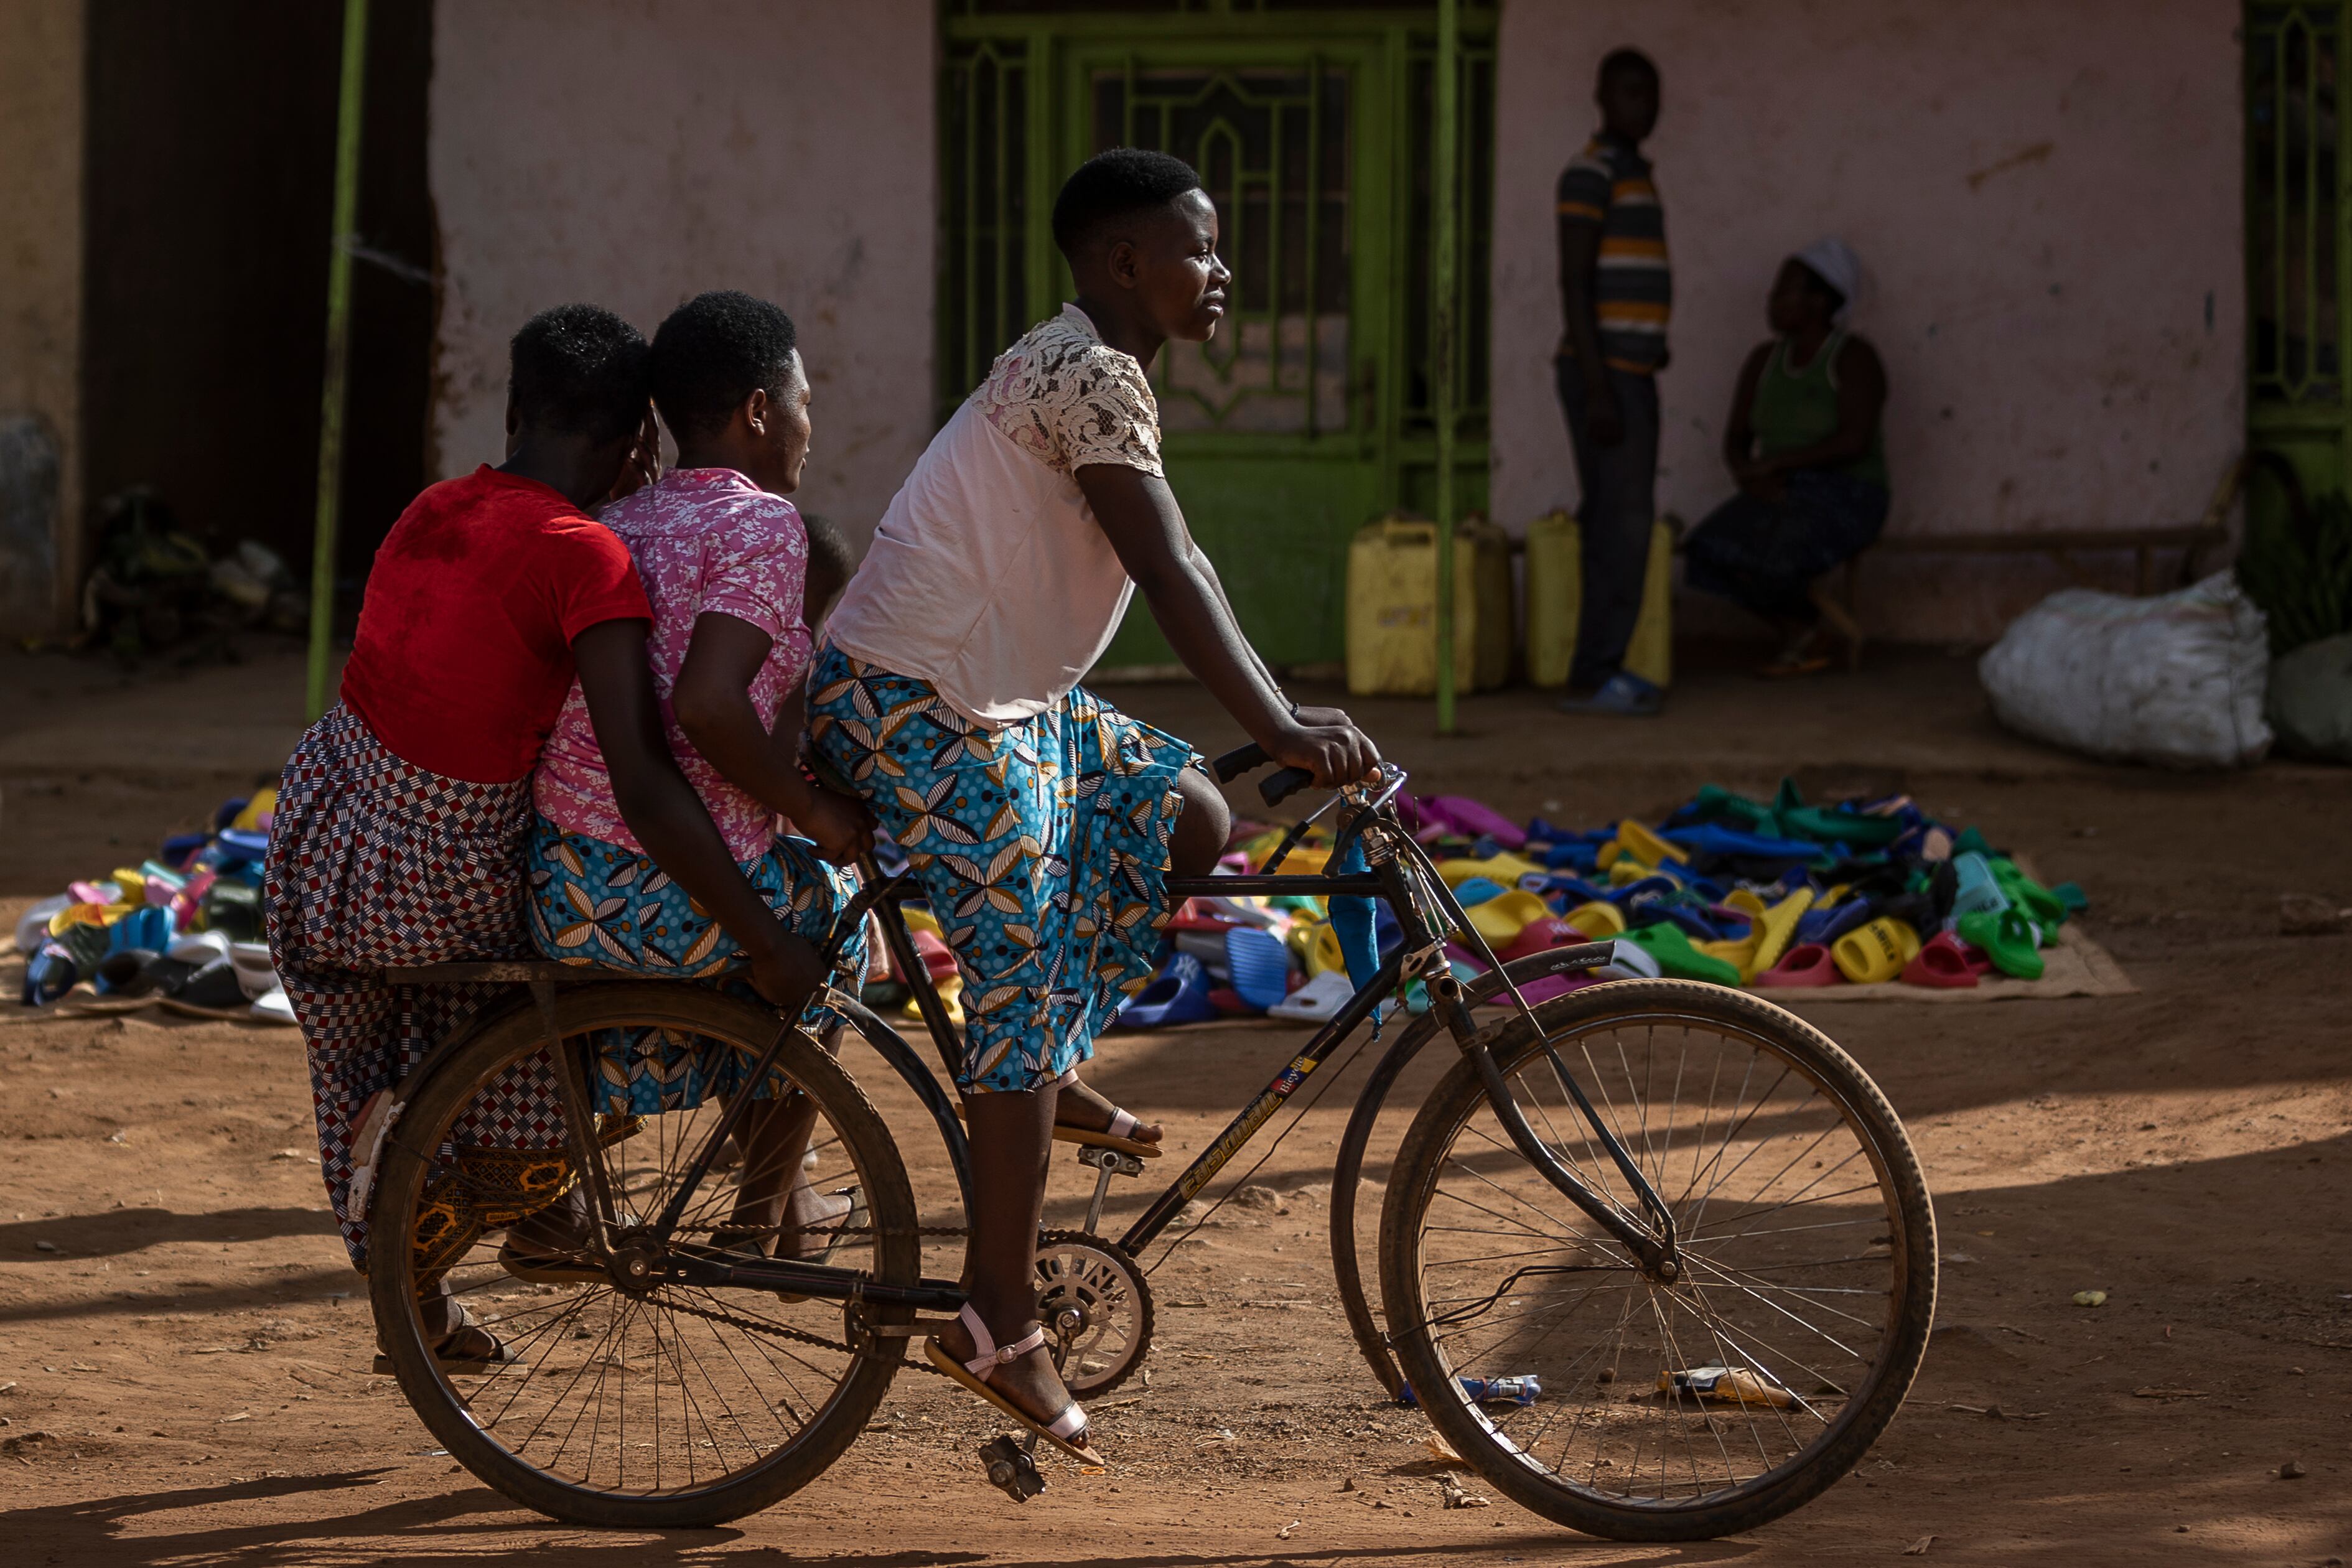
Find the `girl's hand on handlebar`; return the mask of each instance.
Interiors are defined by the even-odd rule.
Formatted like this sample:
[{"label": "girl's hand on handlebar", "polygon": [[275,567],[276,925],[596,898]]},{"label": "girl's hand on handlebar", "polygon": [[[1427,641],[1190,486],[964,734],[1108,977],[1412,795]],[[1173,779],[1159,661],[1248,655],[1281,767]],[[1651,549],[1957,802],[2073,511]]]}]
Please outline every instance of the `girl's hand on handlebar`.
[{"label": "girl's hand on handlebar", "polygon": [[1381,764],[1377,746],[1338,709],[1305,709],[1264,748],[1276,762],[1309,772],[1318,788],[1337,788],[1370,777]]}]

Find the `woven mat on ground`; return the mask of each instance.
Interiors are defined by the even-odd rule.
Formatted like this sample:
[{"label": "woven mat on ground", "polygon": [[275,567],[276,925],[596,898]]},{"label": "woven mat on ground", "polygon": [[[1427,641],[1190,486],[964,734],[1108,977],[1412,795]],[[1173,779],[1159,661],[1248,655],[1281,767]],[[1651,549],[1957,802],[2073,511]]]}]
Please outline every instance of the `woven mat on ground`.
[{"label": "woven mat on ground", "polygon": [[1819,1002],[1872,1002],[1975,1003],[2011,1000],[2112,996],[2136,994],[2139,988],[2130,981],[2113,956],[2083,931],[2078,921],[2062,927],[2056,944],[2042,951],[2046,973],[2039,981],[2026,981],[1995,973],[1983,978],[1975,988],[1942,989],[1905,984],[1898,982],[1793,988],[1752,987],[1752,994],[1786,1005]]}]

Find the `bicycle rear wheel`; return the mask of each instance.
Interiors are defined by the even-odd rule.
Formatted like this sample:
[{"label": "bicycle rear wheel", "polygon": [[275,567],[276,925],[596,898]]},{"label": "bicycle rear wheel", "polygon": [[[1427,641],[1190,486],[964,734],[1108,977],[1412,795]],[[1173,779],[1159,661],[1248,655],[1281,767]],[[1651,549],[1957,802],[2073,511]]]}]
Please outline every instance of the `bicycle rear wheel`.
[{"label": "bicycle rear wheel", "polygon": [[[1436,1426],[1492,1484],[1546,1518],[1599,1536],[1638,1542],[1705,1539],[1755,1527],[1801,1505],[1851,1468],[1895,1416],[1924,1355],[1936,1292],[1935,1217],[1916,1158],[1895,1113],[1867,1075],[1828,1038],[1784,1009],[1721,987],[1668,980],[1592,986],[1501,1026],[1489,1047],[1535,1134],[1594,1192],[1641,1224],[1642,1198],[1568,1094],[1563,1068],[1675,1218],[1680,1269],[1671,1282],[1645,1275],[1620,1242],[1538,1174],[1496,1121],[1470,1063],[1458,1063],[1419,1113],[1400,1151],[1381,1226],[1383,1300],[1402,1366]],[[1481,1398],[1474,1380],[1532,1375],[1541,1390],[1528,1404]]]},{"label": "bicycle rear wheel", "polygon": [[[372,1205],[371,1291],[380,1342],[413,1409],[456,1459],[504,1495],[553,1517],[585,1524],[652,1528],[710,1525],[770,1505],[820,1475],[857,1436],[894,1378],[904,1341],[881,1338],[868,1354],[853,1348],[840,1301],[783,1300],[772,1289],[629,1284],[581,1244],[502,1258],[502,1238],[532,1234],[572,1203],[592,1214],[589,1191],[560,1148],[520,1154],[484,1143],[557,1142],[496,1131],[522,1080],[552,1083],[541,1021],[528,1009],[491,1023],[435,1071],[394,1124]],[[889,1284],[916,1282],[919,1237],[911,1190],[886,1124],[844,1070],[807,1035],[785,1037],[766,1105],[814,1107],[807,1162],[817,1190],[854,1189],[865,1209],[801,1232],[799,1251],[832,1245],[830,1262]],[[602,1049],[624,1039],[655,1047],[658,1059],[716,1072],[730,1055],[742,1077],[781,1026],[772,1011],[688,983],[604,983],[560,994],[556,1005],[564,1050],[580,1052],[593,1083]],[[709,1093],[696,1110],[596,1117],[619,1226],[611,1245],[663,1212],[719,1122],[720,1097]],[[780,1232],[748,1228],[735,1201],[750,1184],[782,1191],[803,1161],[751,1137],[732,1140],[690,1195],[671,1247],[690,1252],[746,1244],[772,1251]],[[455,1370],[435,1357],[453,1301],[509,1347],[511,1362]],[[912,1312],[867,1303],[859,1309],[867,1326],[908,1322]]]}]

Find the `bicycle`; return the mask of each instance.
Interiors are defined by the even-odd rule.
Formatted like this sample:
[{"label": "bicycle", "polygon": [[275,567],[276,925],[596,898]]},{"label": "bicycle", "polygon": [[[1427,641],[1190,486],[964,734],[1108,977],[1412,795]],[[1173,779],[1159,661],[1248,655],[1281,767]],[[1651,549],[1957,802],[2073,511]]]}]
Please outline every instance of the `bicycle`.
[{"label": "bicycle", "polygon": [[[1432,1005],[1396,1033],[1360,1089],[1336,1157],[1330,1202],[1332,1261],[1350,1333],[1389,1394],[1412,1394],[1449,1444],[1495,1488],[1552,1521],[1614,1540],[1700,1540],[1756,1527],[1810,1500],[1853,1467],[1895,1415],[1923,1358],[1937,1289],[1935,1216],[1915,1152],[1886,1099],[1839,1047],[1791,1014],[1742,993],[1687,981],[1611,978],[1530,1005],[1522,988],[1610,965],[1616,947],[1596,942],[1498,963],[1393,807],[1406,775],[1391,766],[1293,826],[1261,875],[1168,879],[1170,907],[1187,896],[1309,894],[1384,900],[1404,934],[1375,973],[1117,1239],[1094,1235],[1109,1180],[1144,1163],[1108,1146],[1081,1146],[1097,1177],[1086,1230],[1041,1237],[1040,1310],[1074,1394],[1097,1396],[1129,1378],[1150,1352],[1154,1311],[1141,1254],[1382,1004],[1418,979]],[[919,1266],[923,1231],[898,1142],[849,1073],[808,1031],[763,1005],[710,989],[528,963],[429,965],[406,976],[526,986],[410,1075],[374,1165],[374,1234],[414,1241],[373,1248],[370,1290],[386,1355],[410,1404],[451,1455],[498,1491],[560,1520],[636,1528],[708,1525],[768,1506],[819,1476],[857,1437],[903,1364],[906,1342],[946,1325],[964,1296]],[[856,1207],[837,1224],[801,1226],[792,1257],[719,1244],[737,1224],[719,1172],[761,1089],[816,1113],[807,1163],[842,1162]],[[744,1065],[734,1093],[649,1117],[598,1109],[590,1080],[616,1038]],[[514,1070],[553,1074],[566,1140],[518,1196],[512,1159],[461,1147],[456,1134],[476,1098]],[[1373,1127],[1402,1068],[1443,1031],[1461,1056],[1416,1113],[1395,1155],[1379,1222],[1380,1314],[1368,1299],[1356,1234],[1358,1190]],[[898,1031],[850,996],[827,994],[832,1009],[879,1055],[928,1113],[969,1213],[964,1135],[950,1094]],[[869,862],[842,930],[874,912],[951,1082],[957,1036],[898,909],[911,887]],[[555,1194],[593,1216],[567,1282],[521,1285],[488,1239]],[[424,1303],[437,1290],[471,1303],[514,1359],[471,1373],[437,1363]],[[1360,842],[1369,869],[1356,874],[1283,874],[1307,827],[1343,805],[1331,862]],[[1044,1485],[1025,1450],[1001,1437],[982,1450],[995,1483],[1019,1500]],[[1490,964],[1465,984],[1444,956],[1450,937]],[[1270,761],[1253,745],[1217,761],[1226,783]],[[1309,782],[1288,769],[1260,786],[1273,806]],[[1508,1008],[1482,1026],[1475,1005]]]}]

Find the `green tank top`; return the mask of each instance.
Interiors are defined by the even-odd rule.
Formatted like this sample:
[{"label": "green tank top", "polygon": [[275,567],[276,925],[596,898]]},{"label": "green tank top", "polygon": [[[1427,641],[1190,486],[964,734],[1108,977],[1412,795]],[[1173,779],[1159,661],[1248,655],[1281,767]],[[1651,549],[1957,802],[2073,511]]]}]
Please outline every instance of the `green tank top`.
[{"label": "green tank top", "polygon": [[[1833,437],[1839,426],[1836,361],[1849,334],[1843,330],[1833,331],[1806,366],[1793,370],[1789,365],[1790,343],[1785,338],[1776,343],[1759,377],[1750,409],[1750,425],[1758,441],[1759,455],[1767,458],[1811,446]],[[1883,427],[1874,431],[1869,449],[1863,456],[1832,470],[1888,487]]]}]

